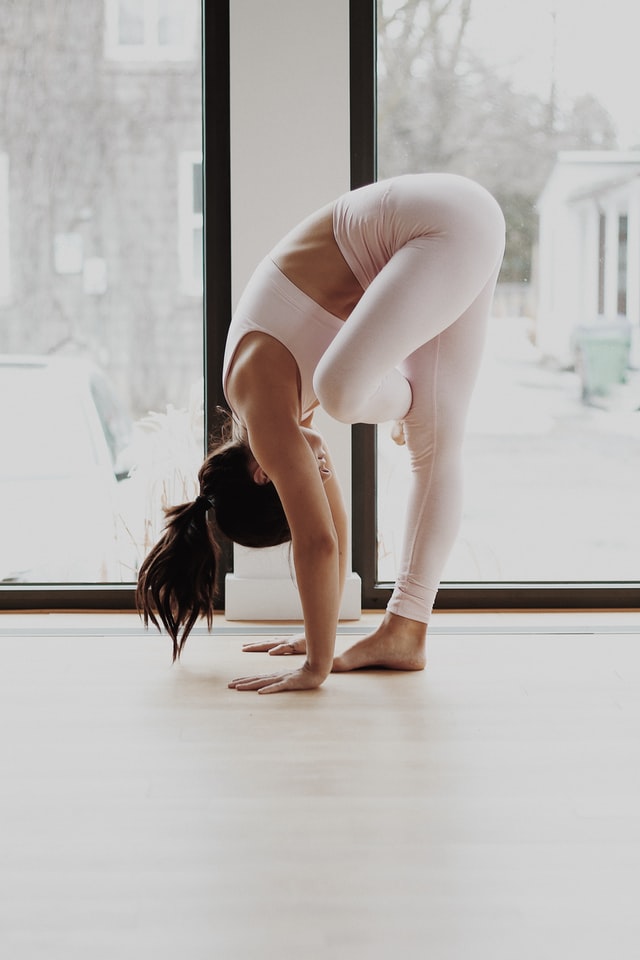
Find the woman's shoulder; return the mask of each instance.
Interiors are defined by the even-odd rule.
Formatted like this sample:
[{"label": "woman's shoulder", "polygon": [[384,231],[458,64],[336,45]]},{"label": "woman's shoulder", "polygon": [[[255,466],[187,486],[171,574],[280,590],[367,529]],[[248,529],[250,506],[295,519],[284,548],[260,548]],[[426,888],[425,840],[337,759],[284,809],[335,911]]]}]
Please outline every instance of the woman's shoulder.
[{"label": "woman's shoulder", "polygon": [[226,393],[233,408],[245,421],[250,411],[259,411],[283,409],[288,417],[292,408],[299,412],[299,374],[296,362],[289,350],[277,339],[260,331],[251,331],[244,336],[238,345],[226,380]]}]

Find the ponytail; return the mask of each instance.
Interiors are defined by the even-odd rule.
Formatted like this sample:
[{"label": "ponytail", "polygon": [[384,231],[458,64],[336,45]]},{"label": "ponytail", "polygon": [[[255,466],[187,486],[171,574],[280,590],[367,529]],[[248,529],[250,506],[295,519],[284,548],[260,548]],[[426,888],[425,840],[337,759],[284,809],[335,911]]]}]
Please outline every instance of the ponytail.
[{"label": "ponytail", "polygon": [[145,559],[139,571],[136,595],[136,601],[146,628],[150,621],[159,631],[161,623],[171,638],[173,646],[173,661],[179,658],[185,642],[198,618],[205,616],[209,630],[212,626],[216,588],[216,574],[220,550],[207,516],[213,502],[211,498],[201,495],[193,502],[174,506],[166,510],[166,525],[163,535]]},{"label": "ponytail", "polygon": [[208,629],[212,627],[221,536],[247,547],[274,546],[291,540],[290,528],[274,484],[256,484],[250,474],[250,450],[243,440],[236,438],[222,444],[208,455],[198,474],[201,493],[194,501],[166,509],[166,525],[162,536],[141,565],[136,592],[136,602],[146,627],[150,623],[160,630],[162,624],[173,641],[173,661],[179,658],[187,638],[199,617],[206,618]]}]

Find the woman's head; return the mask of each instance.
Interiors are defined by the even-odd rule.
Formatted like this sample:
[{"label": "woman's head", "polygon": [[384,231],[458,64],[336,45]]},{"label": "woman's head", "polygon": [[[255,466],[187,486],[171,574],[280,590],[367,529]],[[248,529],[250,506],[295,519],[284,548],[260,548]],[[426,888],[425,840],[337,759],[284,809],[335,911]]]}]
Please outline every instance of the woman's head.
[{"label": "woman's head", "polygon": [[247,445],[241,441],[233,441],[208,456],[200,469],[199,478],[201,492],[215,501],[215,522],[221,533],[235,543],[250,547],[260,547],[273,546],[290,540],[291,534],[279,496],[273,484],[256,482],[254,475],[255,462]]},{"label": "woman's head", "polygon": [[237,438],[220,445],[208,455],[199,472],[200,496],[194,501],[166,509],[166,525],[162,536],[146,558],[139,571],[136,600],[146,625],[151,621],[159,630],[162,623],[172,639],[174,660],[178,658],[190,632],[199,617],[205,617],[210,628],[214,610],[220,534],[241,545],[252,547],[273,546],[290,540],[291,534],[277,491],[272,483],[257,483],[254,479],[255,462],[245,441]]}]

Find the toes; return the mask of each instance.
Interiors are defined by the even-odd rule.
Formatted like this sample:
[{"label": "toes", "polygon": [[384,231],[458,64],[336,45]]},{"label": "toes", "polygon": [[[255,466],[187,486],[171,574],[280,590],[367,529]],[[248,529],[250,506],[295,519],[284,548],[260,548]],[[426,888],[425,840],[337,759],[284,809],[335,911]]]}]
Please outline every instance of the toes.
[{"label": "toes", "polygon": [[358,665],[355,661],[354,658],[347,655],[342,655],[334,658],[332,669],[332,672],[348,672],[357,669]]}]

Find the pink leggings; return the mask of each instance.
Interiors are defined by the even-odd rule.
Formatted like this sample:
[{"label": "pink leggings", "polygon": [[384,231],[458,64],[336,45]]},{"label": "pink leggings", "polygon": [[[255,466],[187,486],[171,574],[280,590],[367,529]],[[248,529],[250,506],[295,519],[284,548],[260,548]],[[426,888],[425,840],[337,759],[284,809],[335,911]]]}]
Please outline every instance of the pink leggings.
[{"label": "pink leggings", "polygon": [[423,195],[426,231],[397,250],[367,288],[357,306],[318,363],[312,384],[322,407],[339,421],[374,423],[403,418],[411,466],[411,480],[401,558],[396,584],[387,610],[422,623],[429,620],[444,565],[457,534],[462,512],[462,443],[467,410],[479,366],[493,294],[504,251],[504,217],[492,197],[476,184],[444,177],[434,185],[434,196]]}]

